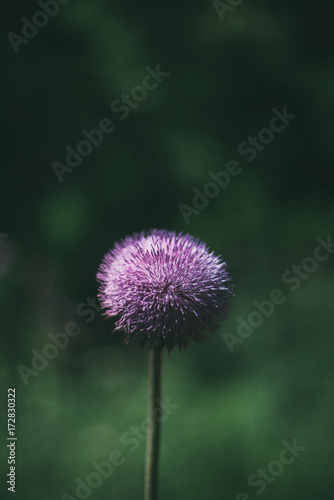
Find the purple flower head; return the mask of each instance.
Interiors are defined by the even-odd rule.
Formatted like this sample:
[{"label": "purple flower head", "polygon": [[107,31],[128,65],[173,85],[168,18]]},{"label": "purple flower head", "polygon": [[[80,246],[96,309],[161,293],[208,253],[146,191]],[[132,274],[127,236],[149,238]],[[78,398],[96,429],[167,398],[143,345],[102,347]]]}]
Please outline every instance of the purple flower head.
[{"label": "purple flower head", "polygon": [[226,263],[209,251],[205,244],[189,235],[177,234],[163,230],[152,230],[148,234],[142,233],[127,237],[106,254],[97,274],[97,279],[101,283],[99,297],[106,316],[119,316],[116,326],[116,330],[124,330],[127,342],[137,337],[142,345],[147,341],[152,345],[166,346],[169,351],[176,345],[186,348],[191,339],[199,341],[206,337],[206,333],[216,331],[222,319],[226,319],[232,294],[232,288],[226,268]]}]

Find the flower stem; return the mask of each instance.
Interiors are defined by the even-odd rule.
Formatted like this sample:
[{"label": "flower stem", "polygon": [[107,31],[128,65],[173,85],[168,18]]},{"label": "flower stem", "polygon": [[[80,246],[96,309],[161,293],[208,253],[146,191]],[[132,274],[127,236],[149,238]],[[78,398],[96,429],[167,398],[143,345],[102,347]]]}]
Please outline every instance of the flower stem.
[{"label": "flower stem", "polygon": [[160,425],[157,416],[158,411],[160,411],[160,407],[158,403],[160,399],[161,373],[161,347],[150,347],[149,360],[149,394],[148,417],[148,426],[147,441],[146,458],[145,481],[145,500],[157,500],[158,459],[159,455]]}]

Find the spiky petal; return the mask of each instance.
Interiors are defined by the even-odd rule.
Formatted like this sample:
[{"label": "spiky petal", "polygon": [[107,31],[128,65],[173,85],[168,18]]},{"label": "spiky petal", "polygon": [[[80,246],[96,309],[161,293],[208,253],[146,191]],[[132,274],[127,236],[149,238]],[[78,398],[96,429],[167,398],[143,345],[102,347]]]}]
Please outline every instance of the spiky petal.
[{"label": "spiky petal", "polygon": [[232,288],[226,268],[226,263],[209,251],[205,244],[189,235],[177,234],[163,230],[153,230],[148,233],[135,234],[127,237],[106,254],[97,274],[97,278],[100,283],[99,298],[107,316],[119,316],[115,328],[126,332],[126,343],[137,337],[142,345],[147,341],[152,345],[166,346],[169,351],[176,345],[186,348],[191,339],[199,341],[205,338],[207,333],[215,331],[226,317],[229,309]]}]

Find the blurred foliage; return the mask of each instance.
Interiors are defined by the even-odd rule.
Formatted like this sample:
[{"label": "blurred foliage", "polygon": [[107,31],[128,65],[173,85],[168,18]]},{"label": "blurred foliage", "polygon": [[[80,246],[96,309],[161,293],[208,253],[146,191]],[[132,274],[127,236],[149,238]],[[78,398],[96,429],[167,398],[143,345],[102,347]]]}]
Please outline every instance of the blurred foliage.
[{"label": "blurred foliage", "polygon": [[[260,496],[273,500],[284,498],[330,498],[333,493],[331,464],[333,456],[331,416],[334,408],[332,276],[334,257],[330,257],[293,292],[282,282],[282,274],[313,254],[317,237],[326,238],[333,226],[333,88],[334,80],[332,42],[334,6],[328,3],[244,1],[221,22],[211,2],[190,1],[162,3],[72,0],[15,54],[6,36],[8,32],[21,33],[23,15],[30,20],[39,8],[37,2],[20,0],[6,5],[1,99],[4,112],[2,138],[1,233],[9,235],[0,245],[1,300],[1,392],[5,409],[8,386],[17,388],[17,499],[31,500],[59,499],[64,492],[74,496],[76,477],[84,479],[93,471],[91,462],[105,460],[113,449],[120,449],[125,459],[90,497],[98,500],[142,498],[145,442],[133,453],[119,441],[121,436],[146,418],[147,394],[147,350],[123,345],[121,334],[110,335],[114,324],[97,313],[86,317],[78,315],[77,306],[97,296],[96,270],[103,256],[116,240],[135,231],[156,227],[188,232],[204,240],[227,261],[237,290],[230,318],[211,341],[190,347],[187,353],[174,352],[164,359],[163,394],[180,407],[163,424],[160,499],[235,499],[241,490],[256,498],[255,489],[248,486],[246,478],[278,457],[284,440],[308,447]],[[50,163],[64,161],[67,144],[74,148],[83,137],[80,130],[96,128],[103,117],[112,119],[117,128],[59,184]],[[225,331],[235,335],[238,317],[246,318],[254,308],[253,301],[267,299],[274,288],[282,288],[288,299],[231,354],[221,336]],[[244,170],[187,225],[177,207],[181,203],[192,204],[193,187],[202,191],[210,180],[209,172],[223,170],[230,159],[238,159]],[[48,333],[63,332],[67,322],[76,320],[82,331],[25,386],[16,368],[20,364],[31,367],[32,348],[40,352],[49,341]],[[269,124],[273,107],[282,110],[284,106],[298,117],[249,163],[236,151],[240,143]],[[142,83],[147,66],[156,67],[171,74],[123,121],[109,108],[112,102]],[[8,471],[6,448],[1,455],[3,478]],[[6,415],[3,409],[0,424],[6,430]]]}]

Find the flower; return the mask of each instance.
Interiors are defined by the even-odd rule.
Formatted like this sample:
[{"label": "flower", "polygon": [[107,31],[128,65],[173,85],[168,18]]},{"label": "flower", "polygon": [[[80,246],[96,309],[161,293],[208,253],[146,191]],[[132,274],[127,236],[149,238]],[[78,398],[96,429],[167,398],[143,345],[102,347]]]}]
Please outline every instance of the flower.
[{"label": "flower", "polygon": [[208,332],[213,332],[219,327],[221,320],[226,319],[232,294],[232,288],[226,267],[220,256],[215,256],[204,243],[187,234],[178,234],[164,230],[153,230],[147,233],[144,232],[127,237],[106,254],[98,270],[97,278],[100,283],[99,299],[107,317],[119,316],[115,330],[123,330],[126,334],[126,343],[137,337],[142,345],[148,342],[153,346],[166,346],[170,352],[175,345],[186,348],[191,340],[200,341],[206,338]]}]

